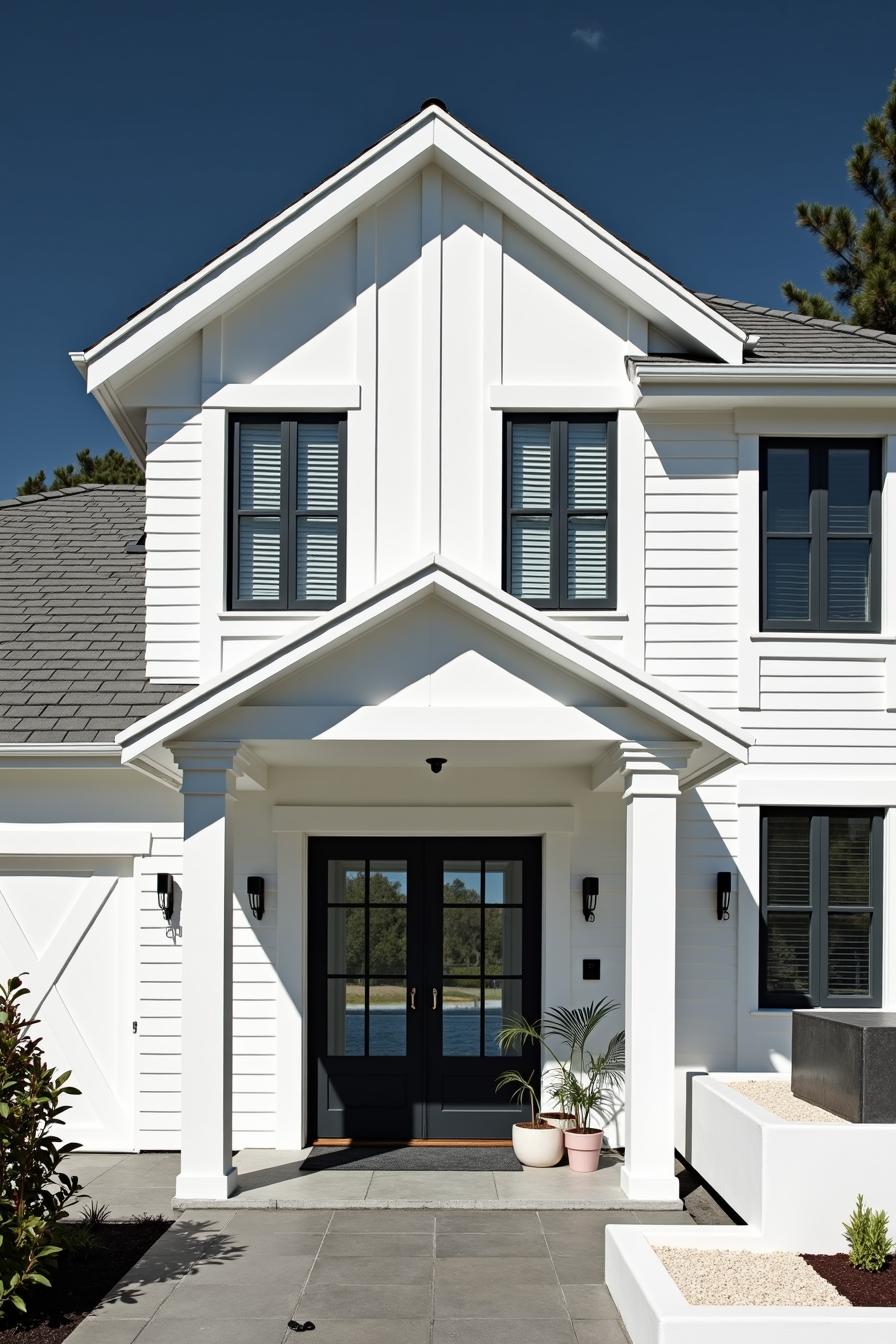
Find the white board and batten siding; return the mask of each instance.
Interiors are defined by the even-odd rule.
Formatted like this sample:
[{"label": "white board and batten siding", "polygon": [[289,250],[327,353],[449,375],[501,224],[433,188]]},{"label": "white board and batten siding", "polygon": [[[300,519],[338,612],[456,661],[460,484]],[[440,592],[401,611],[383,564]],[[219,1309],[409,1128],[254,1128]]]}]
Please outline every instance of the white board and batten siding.
[{"label": "white board and batten siding", "polygon": [[201,413],[198,408],[148,408],[146,422],[146,618],[147,674],[154,682],[189,683],[199,679],[200,583],[200,528],[202,445]]},{"label": "white board and batten siding", "polygon": [[[137,975],[139,1039],[137,1114],[138,1145],[142,1149],[178,1149],[180,1145],[181,1104],[181,937],[171,934],[158,909],[155,876],[160,870],[173,873],[177,894],[173,926],[180,922],[179,887],[182,870],[182,827],[172,826],[155,841],[152,855],[138,862],[139,926]],[[274,1146],[276,1073],[276,893],[268,886],[264,920],[254,921],[238,898],[234,898],[233,980],[233,1129],[236,1146]],[[236,890],[245,889],[245,881],[237,877]]]}]

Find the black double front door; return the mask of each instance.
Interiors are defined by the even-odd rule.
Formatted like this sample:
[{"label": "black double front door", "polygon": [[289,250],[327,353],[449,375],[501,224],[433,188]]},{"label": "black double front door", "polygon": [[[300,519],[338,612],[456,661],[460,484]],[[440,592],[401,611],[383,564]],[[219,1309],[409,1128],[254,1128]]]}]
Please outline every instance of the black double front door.
[{"label": "black double front door", "polygon": [[495,1092],[497,1076],[510,1067],[538,1076],[538,1053],[503,1054],[496,1038],[505,1015],[513,1010],[532,1018],[539,1014],[541,938],[541,842],[537,839],[318,839],[309,842],[310,1115],[318,1138],[400,1139],[507,1139],[513,1121],[528,1118],[528,1107],[510,1102],[508,1091]]}]

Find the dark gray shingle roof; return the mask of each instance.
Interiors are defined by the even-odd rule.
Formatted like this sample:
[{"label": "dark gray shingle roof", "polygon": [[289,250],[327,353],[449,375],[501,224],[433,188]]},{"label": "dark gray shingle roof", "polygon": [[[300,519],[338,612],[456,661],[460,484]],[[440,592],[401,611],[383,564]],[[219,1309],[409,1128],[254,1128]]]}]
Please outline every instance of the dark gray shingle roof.
[{"label": "dark gray shingle roof", "polygon": [[766,362],[796,364],[896,364],[896,336],[870,329],[824,319],[806,317],[794,312],[766,307],[699,292],[697,297],[749,335],[760,335],[759,343],[745,355],[745,362]]},{"label": "dark gray shingle roof", "polygon": [[93,485],[0,501],[0,744],[110,742],[119,731],[188,688],[150,684],[145,677],[144,560],[142,549],[128,549],[144,532],[145,495],[141,486]]}]

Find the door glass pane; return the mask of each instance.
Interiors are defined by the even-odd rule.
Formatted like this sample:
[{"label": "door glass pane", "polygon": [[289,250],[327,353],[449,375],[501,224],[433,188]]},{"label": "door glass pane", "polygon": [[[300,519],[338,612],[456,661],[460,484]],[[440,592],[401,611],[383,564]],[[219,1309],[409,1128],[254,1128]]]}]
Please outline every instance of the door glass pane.
[{"label": "door glass pane", "polygon": [[510,590],[513,595],[528,601],[548,601],[551,596],[551,522],[550,518],[526,517],[517,515],[512,519],[511,532],[511,577]]},{"label": "door glass pane", "polygon": [[330,860],[328,866],[328,900],[329,904],[350,903],[363,903],[365,886],[364,877],[365,868],[364,861],[360,860]]},{"label": "door glass pane", "polygon": [[810,819],[807,815],[785,814],[769,815],[766,820],[767,833],[767,902],[773,904],[810,904]]},{"label": "door glass pane", "polygon": [[406,932],[407,914],[406,907],[389,907],[371,908],[369,915],[369,957],[371,974],[382,975],[405,975],[407,967],[407,937]]},{"label": "door glass pane", "polygon": [[448,982],[443,985],[442,1000],[442,1053],[447,1056],[479,1056],[481,1049],[481,986],[478,978]]},{"label": "door glass pane", "polygon": [[405,902],[407,898],[407,863],[403,860],[387,860],[377,861],[371,860],[370,865],[370,890],[369,899],[372,904]]},{"label": "door glass pane", "polygon": [[568,520],[567,537],[567,588],[569,600],[596,601],[605,601],[608,591],[608,563],[607,520],[603,518],[590,518],[571,515]]},{"label": "door glass pane", "polygon": [[870,453],[865,449],[830,449],[828,455],[828,530],[862,532],[869,529]]},{"label": "door glass pane", "polygon": [[484,972],[486,976],[520,975],[522,971],[522,910],[518,908],[486,909],[484,913],[485,923],[485,957]]},{"label": "door glass pane", "polygon": [[338,519],[312,518],[298,519],[296,526],[296,601],[336,602],[338,593],[338,546],[339,528]]},{"label": "door glass pane", "polygon": [[481,931],[480,922],[480,907],[470,909],[451,907],[443,909],[443,974],[456,976],[479,971]]},{"label": "door glass pane", "polygon": [[338,1056],[360,1056],[364,1054],[364,981],[339,978],[329,978],[327,986],[327,1054]]},{"label": "door glass pane", "polygon": [[870,992],[871,965],[870,950],[871,913],[846,913],[832,912],[828,918],[828,993],[832,995],[855,996],[868,996]]},{"label": "door glass pane", "polygon": [[407,987],[404,980],[371,978],[369,993],[369,1056],[404,1056],[407,1051]]},{"label": "door glass pane", "polygon": [[514,423],[512,430],[511,463],[511,504],[514,509],[529,509],[539,511],[549,511],[551,507],[551,462],[550,423]]},{"label": "door glass pane", "polygon": [[279,422],[275,424],[241,424],[239,435],[239,508],[244,510],[279,511],[281,504],[281,479],[282,463],[281,426]]},{"label": "door glass pane", "polygon": [[488,861],[485,866],[485,904],[520,904],[522,900],[522,863],[519,859],[508,861]]},{"label": "door glass pane", "polygon": [[281,526],[279,518],[261,517],[241,517],[238,524],[238,596],[240,600],[277,601],[280,595],[281,551]]},{"label": "door glass pane", "polygon": [[519,1047],[511,1052],[501,1050],[497,1041],[497,1033],[504,1024],[505,1018],[512,1013],[520,1014],[522,1010],[522,980],[512,980],[490,979],[485,983],[485,1052],[486,1056],[511,1055],[518,1058],[521,1053]]},{"label": "door glass pane", "polygon": [[446,904],[463,904],[478,903],[480,899],[481,877],[481,863],[477,860],[465,861],[461,860],[446,864],[443,871],[443,899]]},{"label": "door glass pane", "polygon": [[569,508],[579,510],[603,510],[607,508],[608,498],[607,445],[607,426],[606,422],[585,423],[569,422],[567,432],[567,499]]},{"label": "door glass pane", "polygon": [[810,913],[769,911],[766,915],[768,932],[766,986],[770,992],[809,993],[810,937]]},{"label": "door glass pane", "polygon": [[848,540],[828,540],[827,549],[828,582],[827,587],[827,617],[833,621],[863,622],[869,620],[869,581],[871,541],[854,539]]},{"label": "door glass pane", "polygon": [[767,453],[767,480],[766,525],[768,532],[797,532],[809,530],[809,475],[810,457],[808,449],[772,448]]},{"label": "door glass pane", "polygon": [[829,904],[834,905],[848,904],[869,905],[871,901],[871,817],[852,817],[832,812],[829,819]]},{"label": "door glass pane", "polygon": [[809,539],[782,539],[769,538],[766,545],[766,596],[767,616],[770,620],[801,622],[809,619],[810,611],[809,565],[810,549]]},{"label": "door glass pane", "polygon": [[363,975],[365,968],[365,910],[346,907],[331,907],[328,912],[328,971],[333,974]]}]

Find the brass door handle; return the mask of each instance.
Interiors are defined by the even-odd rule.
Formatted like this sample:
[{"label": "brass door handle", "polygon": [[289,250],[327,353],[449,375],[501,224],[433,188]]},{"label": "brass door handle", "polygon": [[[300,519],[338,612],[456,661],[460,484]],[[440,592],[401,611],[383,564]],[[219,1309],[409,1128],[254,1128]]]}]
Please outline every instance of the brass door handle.
[{"label": "brass door handle", "polygon": [[438,991],[435,987],[432,990],[432,1010],[435,1011],[438,1005]]},{"label": "brass door handle", "polygon": [[410,991],[410,1007],[412,1011],[416,1011],[416,987],[412,987]]}]

